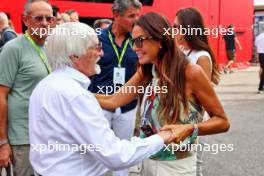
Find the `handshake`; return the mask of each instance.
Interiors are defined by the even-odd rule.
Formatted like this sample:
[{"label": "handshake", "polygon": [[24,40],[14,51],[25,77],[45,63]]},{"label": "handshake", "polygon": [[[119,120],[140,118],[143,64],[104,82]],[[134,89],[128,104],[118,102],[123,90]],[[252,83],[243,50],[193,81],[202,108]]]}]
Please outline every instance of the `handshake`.
[{"label": "handshake", "polygon": [[[182,141],[189,136],[193,135],[196,127],[198,130],[197,126],[191,124],[187,124],[181,125],[173,124],[175,125],[166,125],[159,130],[161,131],[157,134],[163,138],[165,144],[169,144],[173,142],[176,142],[174,143],[178,144]],[[198,135],[197,133],[196,136]],[[197,132],[198,134],[198,131]]]}]

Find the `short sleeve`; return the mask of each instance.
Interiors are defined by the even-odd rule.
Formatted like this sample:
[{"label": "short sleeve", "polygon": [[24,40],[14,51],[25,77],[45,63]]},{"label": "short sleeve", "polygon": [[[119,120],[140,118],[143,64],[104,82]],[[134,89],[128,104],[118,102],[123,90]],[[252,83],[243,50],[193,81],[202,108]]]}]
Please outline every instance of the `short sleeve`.
[{"label": "short sleeve", "polygon": [[2,85],[12,88],[14,82],[18,71],[19,65],[19,52],[17,47],[12,45],[5,45],[3,49],[0,54],[0,85]]}]

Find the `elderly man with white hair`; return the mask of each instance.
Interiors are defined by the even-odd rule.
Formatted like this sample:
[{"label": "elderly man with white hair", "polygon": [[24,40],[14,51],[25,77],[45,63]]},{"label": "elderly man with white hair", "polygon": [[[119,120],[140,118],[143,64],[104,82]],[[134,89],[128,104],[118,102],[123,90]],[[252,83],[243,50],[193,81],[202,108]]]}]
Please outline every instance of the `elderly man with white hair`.
[{"label": "elderly man with white hair", "polygon": [[114,170],[122,169],[131,166],[157,152],[162,148],[164,144],[172,141],[173,139],[171,132],[165,131],[144,139],[133,137],[131,141],[125,140],[120,140],[111,129],[108,122],[104,117],[103,111],[92,93],[87,90],[91,80],[88,77],[100,72],[100,70],[96,63],[103,54],[102,50],[94,29],[82,23],[76,22],[60,24],[47,39],[46,53],[53,72],[39,83],[34,90],[30,98],[29,113],[29,132],[31,148],[30,155],[30,160],[37,175],[52,176],[58,175],[69,176],[77,175],[80,176],[97,176],[104,175],[109,169]]}]

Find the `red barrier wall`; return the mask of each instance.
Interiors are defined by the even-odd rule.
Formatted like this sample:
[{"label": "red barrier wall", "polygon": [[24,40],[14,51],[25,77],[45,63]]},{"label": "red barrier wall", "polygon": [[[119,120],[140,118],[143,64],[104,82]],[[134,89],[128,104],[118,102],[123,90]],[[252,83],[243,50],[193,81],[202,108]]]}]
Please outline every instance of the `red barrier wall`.
[{"label": "red barrier wall", "polygon": [[[237,35],[243,47],[242,51],[237,50],[237,62],[246,62],[250,60],[252,55],[252,30],[254,6],[253,5],[253,0],[184,0],[154,0],[153,5],[151,6],[143,6],[143,13],[150,11],[154,11],[158,12],[167,16],[172,23],[174,18],[177,10],[181,8],[188,7],[192,6],[198,8],[202,13],[206,22],[206,25],[211,28],[220,26],[225,27],[229,24],[234,24],[236,28]],[[70,1],[54,0],[50,0],[51,4],[57,5],[62,12],[68,9],[74,9],[78,11],[81,17],[95,17],[110,18],[112,14],[111,13],[111,4],[107,3],[78,2]],[[23,6],[26,0],[0,0],[0,10],[10,14],[13,23],[17,32],[22,32],[22,28],[21,15],[23,11]],[[219,38],[214,38],[210,37],[210,42],[214,51],[216,56],[219,63],[226,63],[225,49],[224,42],[222,36],[217,37]]]}]

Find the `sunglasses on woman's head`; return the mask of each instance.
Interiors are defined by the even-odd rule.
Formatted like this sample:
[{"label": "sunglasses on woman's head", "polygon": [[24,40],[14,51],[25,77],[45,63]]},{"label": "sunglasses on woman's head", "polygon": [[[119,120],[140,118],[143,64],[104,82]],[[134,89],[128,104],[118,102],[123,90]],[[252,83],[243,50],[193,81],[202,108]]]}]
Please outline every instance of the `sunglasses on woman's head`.
[{"label": "sunglasses on woman's head", "polygon": [[138,48],[142,48],[143,46],[143,41],[146,40],[152,39],[152,37],[146,37],[140,36],[131,40],[132,46],[134,46],[134,45]]}]

